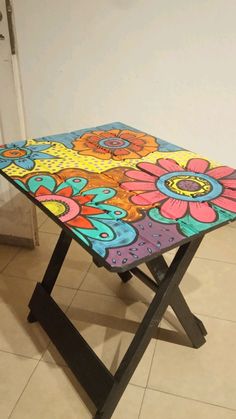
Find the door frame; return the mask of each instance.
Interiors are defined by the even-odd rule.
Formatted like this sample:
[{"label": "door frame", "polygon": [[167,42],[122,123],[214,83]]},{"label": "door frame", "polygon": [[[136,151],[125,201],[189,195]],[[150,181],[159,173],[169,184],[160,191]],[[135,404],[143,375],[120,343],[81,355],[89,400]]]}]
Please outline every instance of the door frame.
[{"label": "door frame", "polygon": [[[0,87],[1,94],[0,101],[0,145],[4,145],[12,141],[19,139],[26,138],[26,134],[24,114],[23,96],[21,87],[20,74],[18,65],[17,50],[15,42],[14,26],[13,9],[10,0],[0,0],[0,9],[2,18],[0,21],[0,34],[2,35],[0,41],[0,64],[1,68]],[[0,183],[0,244],[8,244],[33,248],[38,242],[38,232],[36,210],[34,206],[29,202],[11,185],[1,176]],[[19,228],[23,216],[24,228]]]}]

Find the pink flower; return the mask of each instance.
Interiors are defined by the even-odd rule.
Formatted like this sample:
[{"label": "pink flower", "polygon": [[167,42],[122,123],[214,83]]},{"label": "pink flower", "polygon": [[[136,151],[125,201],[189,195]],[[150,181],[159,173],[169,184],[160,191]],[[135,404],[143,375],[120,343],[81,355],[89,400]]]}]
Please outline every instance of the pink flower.
[{"label": "pink flower", "polygon": [[129,182],[124,182],[121,187],[127,190],[139,192],[131,197],[131,200],[134,204],[142,206],[159,204],[161,215],[167,218],[176,219],[181,218],[190,213],[193,218],[201,222],[213,222],[217,220],[218,215],[213,205],[232,212],[236,213],[236,171],[230,167],[222,166],[211,169],[209,161],[201,158],[194,158],[189,160],[184,168],[172,159],[166,159],[160,158],[155,164],[146,162],[136,165],[140,170],[127,170],[126,175],[135,181]]}]

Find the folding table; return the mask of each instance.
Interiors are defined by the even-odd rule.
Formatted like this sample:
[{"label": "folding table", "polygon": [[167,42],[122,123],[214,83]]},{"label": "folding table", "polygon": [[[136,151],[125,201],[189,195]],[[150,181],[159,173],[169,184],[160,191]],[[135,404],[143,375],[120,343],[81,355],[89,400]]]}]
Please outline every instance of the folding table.
[{"label": "folding table", "polygon": [[[116,122],[107,125],[51,136],[14,142],[0,148],[0,164],[1,174],[60,226],[62,230],[42,282],[37,284],[29,304],[30,310],[28,318],[29,322],[39,321],[97,408],[95,418],[107,419],[111,417],[121,396],[145,351],[168,306],[171,306],[194,347],[199,348],[205,341],[206,331],[204,325],[190,310],[179,288],[180,283],[205,234],[236,219],[236,171],[232,168],[225,166],[129,126]],[[91,254],[95,264],[117,273],[124,283],[137,278],[154,291],[154,297],[114,376],[106,367],[52,298],[51,293],[73,238]],[[165,261],[163,254],[173,248],[178,249],[169,267]],[[149,277],[138,265],[145,263],[151,273]]]}]

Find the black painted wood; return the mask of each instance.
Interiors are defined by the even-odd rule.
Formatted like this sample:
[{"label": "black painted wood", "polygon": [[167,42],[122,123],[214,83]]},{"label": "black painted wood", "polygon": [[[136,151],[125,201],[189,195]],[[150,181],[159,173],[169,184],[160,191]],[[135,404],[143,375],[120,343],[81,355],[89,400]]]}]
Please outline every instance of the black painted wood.
[{"label": "black painted wood", "polygon": [[[57,243],[41,284],[37,284],[29,305],[31,312],[30,317],[38,320],[53,342],[97,408],[95,419],[110,419],[115,408],[152,337],[153,329],[158,327],[160,321],[168,305],[172,305],[195,346],[200,346],[205,342],[204,335],[204,326],[200,324],[200,320],[193,316],[179,290],[178,286],[203,237],[194,238],[181,246],[169,268],[162,260],[157,266],[154,261],[148,266],[154,278],[152,279],[137,267],[119,276],[127,282],[134,274],[154,291],[155,295],[115,375],[111,374],[51,297],[50,294],[54,286],[69,247],[71,239],[63,230]],[[191,336],[190,327],[193,327],[194,331]]]},{"label": "black painted wood", "polygon": [[33,315],[40,323],[67,363],[98,409],[102,406],[113,384],[114,380],[113,376],[97,356],[53,299],[49,295],[42,285],[38,283],[30,301],[29,306]]},{"label": "black painted wood", "polygon": [[110,419],[128,383],[143,355],[150,341],[153,334],[153,329],[157,328],[170,302],[171,297],[180,283],[191,261],[201,242],[202,237],[199,238],[181,246],[179,249],[158,288],[158,291],[155,295],[135,335],[114,376],[115,382],[106,401],[101,409],[97,411],[95,419]]},{"label": "black painted wood", "polygon": [[140,268],[136,267],[137,268],[132,268],[131,271],[135,277],[136,276],[139,279],[146,285],[155,292],[157,292],[158,287],[157,283],[152,280],[152,279],[148,277],[148,275],[143,272]]},{"label": "black painted wood", "polygon": [[[54,286],[60,271],[65,258],[70,246],[72,239],[70,236],[68,236],[64,230],[62,230],[59,237],[47,268],[42,281],[42,284],[45,290],[50,294]],[[33,314],[30,312],[28,316],[28,321],[31,323],[37,321]]]},{"label": "black painted wood", "polygon": [[128,282],[132,277],[132,273],[131,275],[130,271],[128,271],[124,272],[118,273],[118,275],[124,283]]},{"label": "black painted wood", "polygon": [[[194,348],[198,348],[204,344],[206,340],[205,340],[204,336],[206,336],[207,332],[201,320],[196,317],[191,311],[188,306],[179,288],[177,288],[175,292],[172,296],[170,300],[170,305],[190,340]],[[146,263],[146,264],[153,277],[158,285],[162,281],[166,274],[169,268],[163,256],[161,255],[155,260],[150,261]]]}]

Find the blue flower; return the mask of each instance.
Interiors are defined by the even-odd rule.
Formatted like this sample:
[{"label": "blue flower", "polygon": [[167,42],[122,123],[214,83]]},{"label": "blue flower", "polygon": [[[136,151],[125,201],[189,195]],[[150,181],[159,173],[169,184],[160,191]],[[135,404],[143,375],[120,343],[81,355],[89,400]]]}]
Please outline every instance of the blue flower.
[{"label": "blue flower", "polygon": [[47,154],[43,153],[42,150],[46,150],[52,146],[49,144],[30,145],[28,146],[26,145],[26,141],[17,141],[19,142],[12,143],[0,148],[0,169],[3,169],[9,166],[10,164],[14,164],[19,167],[28,170],[32,170],[35,165],[35,160],[40,159],[52,159],[57,157]]},{"label": "blue flower", "polygon": [[170,152],[183,151],[185,150],[181,147],[168,142],[159,138],[158,137],[157,142],[159,145],[159,152]]}]

